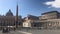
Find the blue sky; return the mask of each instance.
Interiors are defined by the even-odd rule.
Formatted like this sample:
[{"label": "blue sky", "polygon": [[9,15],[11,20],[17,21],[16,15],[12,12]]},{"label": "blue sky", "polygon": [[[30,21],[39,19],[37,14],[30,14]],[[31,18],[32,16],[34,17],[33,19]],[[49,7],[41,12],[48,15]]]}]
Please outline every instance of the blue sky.
[{"label": "blue sky", "polygon": [[[55,10],[60,11],[59,8],[60,10],[60,4],[58,3],[57,5],[57,3],[59,0],[58,1],[54,0],[0,0],[0,13],[1,15],[5,15],[8,11],[10,8],[11,10],[15,16],[16,14],[16,6],[18,2],[19,10],[19,14],[17,15],[22,15],[20,16],[25,17],[29,14],[37,16],[40,16],[41,14],[42,13],[50,11],[54,11]],[[59,5],[58,6],[58,4],[59,4]]]}]

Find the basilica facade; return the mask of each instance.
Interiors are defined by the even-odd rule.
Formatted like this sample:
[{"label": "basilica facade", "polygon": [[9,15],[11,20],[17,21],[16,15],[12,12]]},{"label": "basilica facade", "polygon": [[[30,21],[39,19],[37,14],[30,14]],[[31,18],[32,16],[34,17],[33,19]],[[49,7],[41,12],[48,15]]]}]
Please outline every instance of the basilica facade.
[{"label": "basilica facade", "polygon": [[[0,27],[7,26],[16,26],[14,25],[22,26],[22,17],[20,15],[19,17],[17,13],[15,14],[17,14],[15,17],[10,9],[9,9],[7,13],[5,14],[7,15],[0,15]],[[18,5],[16,10],[18,11],[15,12],[19,11],[18,10]],[[18,22],[17,20],[18,18]],[[17,22],[16,23],[16,21],[17,21]]]}]

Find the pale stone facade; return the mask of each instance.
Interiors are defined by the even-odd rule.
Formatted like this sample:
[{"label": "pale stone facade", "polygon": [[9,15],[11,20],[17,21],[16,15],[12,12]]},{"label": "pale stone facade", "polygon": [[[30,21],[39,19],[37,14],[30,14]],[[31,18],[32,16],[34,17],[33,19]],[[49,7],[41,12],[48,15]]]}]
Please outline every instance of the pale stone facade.
[{"label": "pale stone facade", "polygon": [[[0,16],[0,25],[6,24],[7,27],[7,25],[14,26],[16,22],[15,16]],[[22,20],[19,16],[18,22],[19,24],[23,21]]]},{"label": "pale stone facade", "polygon": [[[39,18],[35,16],[30,15],[29,14],[27,18],[26,16],[24,23],[23,21],[23,27],[34,27],[34,23],[38,23],[39,22]],[[37,27],[37,26],[36,25],[36,27]]]},{"label": "pale stone facade", "polygon": [[[34,18],[35,16],[32,18],[32,16],[30,16],[30,18],[28,19],[28,17],[25,18],[25,21],[23,22],[23,27],[43,27],[43,28],[60,28],[60,13],[56,11],[51,11],[51,12],[43,13],[42,16],[39,17],[38,18],[36,17],[36,18]],[[33,18],[34,18],[34,19]],[[37,19],[36,18],[37,18]],[[39,18],[39,19],[38,19]],[[26,24],[26,25],[25,24]],[[29,25],[29,26],[28,25]]]}]

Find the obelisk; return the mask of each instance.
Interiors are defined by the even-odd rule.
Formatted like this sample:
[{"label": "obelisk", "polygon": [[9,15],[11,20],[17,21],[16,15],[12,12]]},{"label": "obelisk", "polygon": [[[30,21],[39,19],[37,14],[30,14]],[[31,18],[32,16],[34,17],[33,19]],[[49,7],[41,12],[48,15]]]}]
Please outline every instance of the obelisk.
[{"label": "obelisk", "polygon": [[17,3],[16,12],[16,29],[18,26],[18,5]]}]

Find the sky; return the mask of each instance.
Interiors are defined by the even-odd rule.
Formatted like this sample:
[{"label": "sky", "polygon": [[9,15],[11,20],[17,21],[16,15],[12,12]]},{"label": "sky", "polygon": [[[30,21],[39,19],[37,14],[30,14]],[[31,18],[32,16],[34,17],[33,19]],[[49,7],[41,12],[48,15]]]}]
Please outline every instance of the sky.
[{"label": "sky", "polygon": [[29,14],[36,16],[41,16],[42,13],[50,11],[59,11],[60,13],[60,1],[59,3],[60,0],[0,0],[0,15],[6,15],[6,14],[10,8],[11,10],[11,11],[15,17],[16,13],[16,6],[18,2],[19,11],[18,9],[19,12],[18,13],[19,17],[21,15],[23,17],[25,17]]}]

